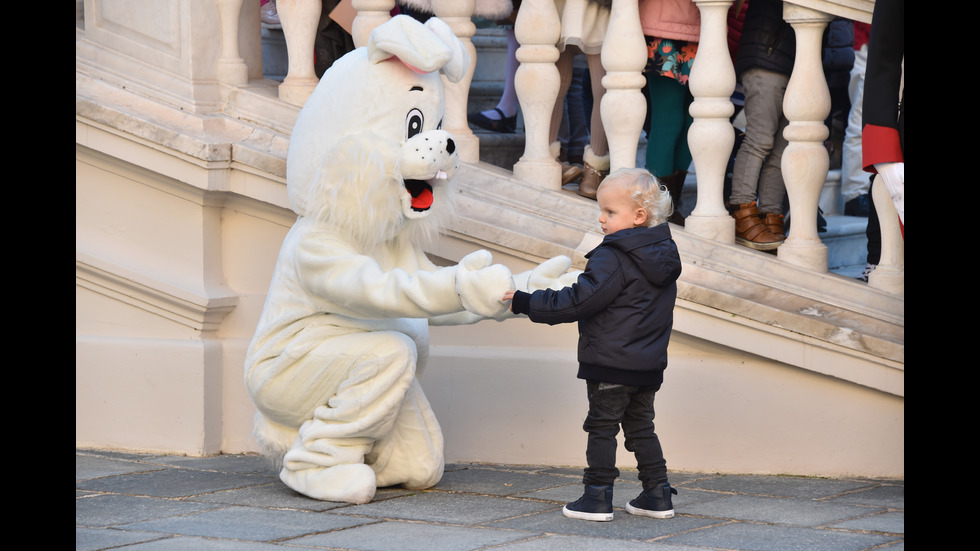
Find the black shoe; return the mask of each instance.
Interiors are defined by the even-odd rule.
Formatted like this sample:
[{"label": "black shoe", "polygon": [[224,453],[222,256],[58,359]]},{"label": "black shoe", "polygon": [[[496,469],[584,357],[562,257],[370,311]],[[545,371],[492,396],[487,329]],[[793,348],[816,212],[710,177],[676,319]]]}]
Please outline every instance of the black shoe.
[{"label": "black shoe", "polygon": [[612,505],[613,489],[611,485],[600,486],[586,485],[584,495],[576,501],[568,504],[562,510],[564,516],[569,518],[596,521],[613,521],[613,509]]},{"label": "black shoe", "polygon": [[862,194],[845,203],[844,214],[850,216],[865,217],[866,219],[869,215],[869,209],[870,207],[868,194]]},{"label": "black shoe", "polygon": [[490,119],[481,113],[468,114],[468,120],[469,122],[489,131],[501,133],[515,133],[516,129],[516,123],[517,115],[510,117],[505,117],[504,113],[498,108],[494,108],[501,118],[497,120]]},{"label": "black shoe", "polygon": [[671,487],[668,482],[662,482],[653,488],[644,491],[638,497],[631,501],[626,506],[626,510],[629,514],[665,519],[674,517],[674,512],[672,502],[671,494],[677,495],[677,490]]}]

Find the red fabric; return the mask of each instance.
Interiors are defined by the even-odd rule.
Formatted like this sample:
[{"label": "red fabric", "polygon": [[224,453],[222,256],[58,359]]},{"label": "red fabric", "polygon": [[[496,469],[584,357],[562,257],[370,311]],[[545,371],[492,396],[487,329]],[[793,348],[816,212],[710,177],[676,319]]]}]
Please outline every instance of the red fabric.
[{"label": "red fabric", "polygon": [[862,134],[862,147],[863,167],[866,172],[877,173],[873,164],[891,162],[905,162],[901,147],[898,130],[894,128],[867,124],[864,128]]},{"label": "red fabric", "polygon": [[868,43],[870,33],[871,25],[866,23],[855,21],[854,24],[854,44],[853,46],[855,50],[859,50],[863,45]]},{"label": "red fabric", "polygon": [[[727,19],[728,23],[728,35],[727,33],[728,46],[733,62],[735,58],[738,46],[741,36],[746,12],[748,8],[749,0],[744,0],[740,6],[738,2],[733,3],[729,10]],[[736,14],[736,8],[740,8]]]}]

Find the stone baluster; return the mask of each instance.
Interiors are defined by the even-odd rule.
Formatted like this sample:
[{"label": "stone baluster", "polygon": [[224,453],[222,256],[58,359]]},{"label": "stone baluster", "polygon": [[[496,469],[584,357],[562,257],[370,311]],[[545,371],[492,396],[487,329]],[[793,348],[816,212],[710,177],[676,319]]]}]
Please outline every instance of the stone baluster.
[{"label": "stone baluster", "polygon": [[288,103],[299,106],[303,106],[312,93],[318,82],[314,64],[314,45],[322,7],[321,0],[278,0],[276,5],[286,43],[288,60],[287,75],[279,87],[279,98]]},{"label": "stone baluster", "polygon": [[243,0],[218,0],[217,4],[219,13],[221,32],[221,53],[217,63],[217,79],[222,84],[232,86],[244,85],[248,83],[248,66],[240,55],[239,44],[239,29]]},{"label": "stone baluster", "polygon": [[610,171],[622,168],[633,168],[636,164],[638,142],[646,114],[646,101],[641,90],[646,82],[642,73],[647,57],[645,41],[639,19],[638,0],[613,0],[610,17],[601,52],[601,61],[606,73],[601,82],[606,90],[601,101],[600,112],[608,142],[610,159]]},{"label": "stone baluster", "polygon": [[730,121],[735,109],[730,98],[735,88],[736,76],[727,44],[727,14],[733,0],[694,0],[701,14],[701,26],[698,50],[691,72],[689,86],[694,98],[690,111],[693,121],[687,136],[697,177],[698,192],[696,206],[684,222],[686,231],[716,241],[730,244],[734,243],[735,224],[724,204],[723,189],[727,166],[734,143],[734,129]]},{"label": "stone baluster", "polygon": [[894,294],[904,295],[904,240],[901,235],[898,214],[893,202],[883,182],[877,181],[872,187],[872,196],[879,221],[881,236],[881,253],[877,267],[870,274],[868,280],[869,286]]},{"label": "stone baluster", "polygon": [[830,111],[830,96],[822,65],[822,35],[832,16],[812,9],[784,2],[784,18],[794,29],[796,36],[796,53],[793,70],[784,96],[783,111],[789,123],[784,132],[788,144],[782,156],[781,168],[789,201],[791,221],[789,235],[777,251],[778,259],[819,272],[826,272],[828,268],[828,247],[820,240],[817,230],[817,212],[820,194],[826,180],[829,168],[829,156],[824,144],[829,132],[824,122]]},{"label": "stone baluster", "polygon": [[523,0],[515,23],[515,34],[520,46],[515,54],[520,64],[515,76],[515,87],[524,119],[525,131],[525,153],[514,166],[514,177],[542,188],[560,190],[561,166],[550,153],[549,133],[551,117],[559,89],[559,73],[555,63],[558,59],[559,52],[556,46],[560,35],[560,20],[553,0]]},{"label": "stone baluster", "polygon": [[356,10],[357,14],[353,20],[351,34],[355,47],[367,46],[369,34],[374,28],[391,18],[391,12],[395,5],[395,0],[352,0],[352,6]]},{"label": "stone baluster", "polygon": [[463,79],[454,84],[444,77],[446,96],[445,116],[443,128],[453,135],[461,161],[475,163],[479,161],[479,140],[469,127],[467,117],[468,97],[477,59],[477,52],[472,40],[477,28],[471,20],[476,4],[476,0],[433,0],[432,4],[435,16],[446,22],[461,41],[470,58],[470,65]]}]

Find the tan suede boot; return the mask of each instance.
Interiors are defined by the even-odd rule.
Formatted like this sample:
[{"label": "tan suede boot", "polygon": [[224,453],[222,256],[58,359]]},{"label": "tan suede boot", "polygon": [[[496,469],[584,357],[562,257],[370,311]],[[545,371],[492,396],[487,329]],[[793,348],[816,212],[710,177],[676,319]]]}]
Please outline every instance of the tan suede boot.
[{"label": "tan suede boot", "polygon": [[582,196],[592,199],[596,199],[596,192],[602,180],[609,174],[610,164],[610,159],[608,154],[601,156],[596,155],[590,146],[586,146],[583,157],[584,163],[584,173],[577,193]]}]

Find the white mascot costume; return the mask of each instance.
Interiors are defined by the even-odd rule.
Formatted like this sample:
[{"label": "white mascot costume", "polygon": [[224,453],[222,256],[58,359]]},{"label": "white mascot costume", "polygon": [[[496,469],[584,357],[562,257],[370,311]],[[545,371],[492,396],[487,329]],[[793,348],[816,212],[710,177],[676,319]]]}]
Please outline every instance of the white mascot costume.
[{"label": "white mascot costume", "polygon": [[433,232],[435,214],[450,212],[448,184],[460,167],[452,137],[441,128],[444,109],[442,74],[455,83],[464,75],[471,60],[446,23],[434,18],[423,24],[402,14],[373,29],[368,44],[338,59],[323,77],[299,115],[291,139],[287,162],[287,187],[291,205],[299,217],[283,242],[266,303],[246,358],[245,383],[257,408],[254,434],[268,454],[281,462],[280,478],[287,486],[314,499],[363,504],[373,499],[376,488],[401,484],[410,489],[430,488],[440,480],[444,469],[442,432],[417,379],[428,353],[428,324],[468,324],[513,316],[501,298],[508,290],[564,286],[574,280],[568,257],[556,257],[515,278],[503,265],[492,265],[491,253],[481,250],[465,256],[457,266],[436,267],[425,255],[418,243]]}]

